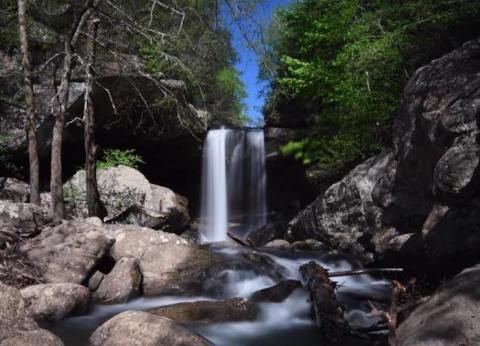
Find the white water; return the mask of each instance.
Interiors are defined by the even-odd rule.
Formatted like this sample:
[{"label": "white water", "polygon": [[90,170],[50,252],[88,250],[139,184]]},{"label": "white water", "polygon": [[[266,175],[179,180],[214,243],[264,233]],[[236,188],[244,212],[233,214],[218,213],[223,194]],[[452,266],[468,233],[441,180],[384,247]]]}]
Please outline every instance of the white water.
[{"label": "white water", "polygon": [[228,231],[231,230],[243,237],[253,230],[259,229],[267,223],[266,183],[264,137],[263,130],[249,130],[219,129],[209,131],[206,138],[203,157],[201,216],[200,231],[205,242],[214,242],[226,240]]},{"label": "white water", "polygon": [[204,154],[202,178],[202,200],[201,207],[202,219],[201,232],[208,241],[216,242],[225,240],[228,226],[227,195],[226,172],[226,152],[225,141],[229,130],[223,129],[209,131],[204,148]]}]

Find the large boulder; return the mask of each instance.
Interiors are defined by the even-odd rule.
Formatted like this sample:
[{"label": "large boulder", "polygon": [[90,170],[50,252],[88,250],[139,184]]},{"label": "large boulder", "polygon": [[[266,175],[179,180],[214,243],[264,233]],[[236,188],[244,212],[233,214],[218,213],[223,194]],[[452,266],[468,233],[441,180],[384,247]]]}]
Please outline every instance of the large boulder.
[{"label": "large boulder", "polygon": [[127,255],[137,259],[143,276],[143,291],[146,296],[159,295],[189,295],[200,294],[205,279],[216,266],[222,261],[222,257],[211,252],[206,248],[201,246],[188,244],[186,240],[173,234],[146,230],[142,232],[126,232],[120,235],[112,248],[111,255],[116,261]]},{"label": "large boulder", "polygon": [[[107,212],[106,219],[112,222],[129,223],[179,233],[184,230],[190,221],[188,206],[188,200],[167,188],[151,184],[142,173],[132,167],[120,166],[102,169],[97,172],[97,179],[100,198]],[[64,186],[69,214],[73,217],[80,218],[88,216],[85,201],[85,171],[81,169]]]},{"label": "large boulder", "polygon": [[197,346],[212,345],[209,341],[177,324],[169,319],[144,312],[128,311],[115,316],[98,328],[92,335],[89,340],[89,344],[93,346],[135,345],[145,345],[158,346],[162,345],[177,346],[188,346],[193,345]]},{"label": "large boulder", "polygon": [[0,283],[0,345],[5,346],[15,346],[19,345],[30,346],[42,345],[51,346],[59,346],[64,344],[55,336],[46,330],[40,329],[28,310],[27,304],[18,290],[12,287]]},{"label": "large boulder", "polygon": [[480,260],[480,253],[474,250],[480,246],[480,235],[478,231],[480,179],[478,137],[480,133],[478,118],[480,111],[480,40],[475,40],[417,70],[405,88],[400,108],[394,122],[392,153],[382,154],[360,165],[338,183],[332,186],[311,205],[297,216],[290,224],[290,236],[295,239],[310,236],[337,247],[357,253],[374,252],[382,260],[403,265],[410,265],[412,269],[434,271],[438,267],[443,272],[453,273]]},{"label": "large boulder", "polygon": [[25,300],[33,318],[37,321],[52,321],[59,320],[72,314],[85,312],[87,310],[90,296],[89,288],[75,284],[43,284],[37,285],[29,286],[21,290],[21,294]]},{"label": "large boulder", "polygon": [[464,271],[442,287],[425,303],[420,306],[401,324],[396,333],[399,346],[439,346],[462,345],[480,345],[480,325],[477,320],[480,313],[480,265],[464,270]]},{"label": "large boulder", "polygon": [[333,185],[322,195],[317,198],[314,202],[301,212],[290,222],[287,237],[291,240],[300,240],[312,238],[321,240],[325,244],[358,254],[364,252],[365,248],[361,241],[381,229],[382,225],[382,210],[373,203],[372,192],[375,186],[383,176],[386,167],[392,159],[392,154],[388,151],[370,159],[358,166],[339,182]]},{"label": "large boulder", "polygon": [[236,321],[252,321],[257,317],[259,310],[256,304],[248,300],[240,298],[234,298],[223,301],[200,301],[174,304],[153,309],[148,312],[152,314],[165,317],[182,324],[201,324],[222,323]]},{"label": "large boulder", "polygon": [[42,272],[45,280],[49,283],[69,283],[80,284],[85,283],[88,278],[104,255],[108,253],[113,241],[104,236],[102,227],[83,222],[73,221],[66,221],[57,226],[44,229],[40,235],[24,244],[21,249],[26,255],[29,260]]},{"label": "large boulder", "polygon": [[115,263],[113,270],[104,277],[99,284],[93,295],[93,299],[97,302],[103,304],[118,304],[125,303],[132,298],[138,296],[140,291],[140,287],[142,282],[142,276],[139,269],[138,260],[132,257],[124,257]]}]

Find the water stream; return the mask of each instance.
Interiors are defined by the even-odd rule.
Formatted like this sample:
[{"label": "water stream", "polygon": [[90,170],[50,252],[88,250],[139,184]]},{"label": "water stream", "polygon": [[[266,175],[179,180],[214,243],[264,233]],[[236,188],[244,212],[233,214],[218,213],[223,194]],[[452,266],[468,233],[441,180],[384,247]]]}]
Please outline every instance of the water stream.
[{"label": "water stream", "polygon": [[200,230],[203,240],[209,242],[226,241],[228,230],[240,236],[246,236],[249,232],[260,228],[267,223],[266,182],[264,137],[263,130],[257,129],[218,129],[209,131],[206,138],[203,156],[202,187]]}]

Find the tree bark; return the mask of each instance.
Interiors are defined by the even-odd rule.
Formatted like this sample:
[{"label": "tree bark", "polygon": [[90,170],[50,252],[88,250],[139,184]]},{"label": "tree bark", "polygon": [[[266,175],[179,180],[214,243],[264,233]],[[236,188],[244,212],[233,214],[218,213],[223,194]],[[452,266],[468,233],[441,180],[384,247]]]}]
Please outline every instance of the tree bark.
[{"label": "tree bark", "polygon": [[349,334],[350,329],[343,316],[343,308],[336,299],[335,290],[336,284],[329,279],[328,271],[315,262],[312,261],[301,266],[300,271],[303,277],[307,282],[307,287],[310,293],[310,297],[315,314],[317,324],[326,340],[335,343],[339,342],[342,337]]},{"label": "tree bark", "polygon": [[84,139],[85,149],[86,191],[86,203],[89,217],[95,216],[102,217],[101,207],[96,176],[96,159],[97,147],[95,143],[95,124],[94,107],[92,97],[92,92],[94,75],[95,53],[95,42],[97,34],[99,20],[93,14],[88,21],[87,28],[86,55],[87,53],[85,91],[84,108]]},{"label": "tree bark", "polygon": [[55,116],[55,122],[53,130],[51,149],[51,173],[50,190],[52,201],[52,218],[57,222],[63,220],[65,212],[64,207],[62,163],[62,151],[65,122],[68,106],[72,66],[73,50],[78,40],[82,28],[94,10],[94,0],[88,0],[83,9],[75,18],[69,33],[65,38],[64,45],[64,63],[58,101],[59,105],[59,109]]},{"label": "tree bark", "polygon": [[28,41],[27,27],[26,10],[26,4],[25,0],[17,0],[18,10],[18,15],[21,53],[22,57],[22,64],[24,80],[24,87],[27,121],[28,150],[29,154],[29,168],[30,190],[30,202],[35,205],[40,205],[39,176],[39,162],[38,145],[36,127],[36,117],[34,103],[34,95],[32,77],[32,69],[30,61],[30,51]]}]

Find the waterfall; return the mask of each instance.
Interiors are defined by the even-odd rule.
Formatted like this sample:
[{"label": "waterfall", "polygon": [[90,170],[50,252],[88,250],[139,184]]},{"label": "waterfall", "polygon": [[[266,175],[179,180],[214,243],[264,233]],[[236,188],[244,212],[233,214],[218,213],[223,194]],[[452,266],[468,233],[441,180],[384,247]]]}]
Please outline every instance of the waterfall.
[{"label": "waterfall", "polygon": [[203,155],[202,189],[200,231],[204,240],[209,242],[226,240],[228,230],[239,236],[246,236],[250,231],[263,227],[267,222],[266,189],[265,154],[263,130],[255,129],[219,129],[209,131],[205,143]]}]

